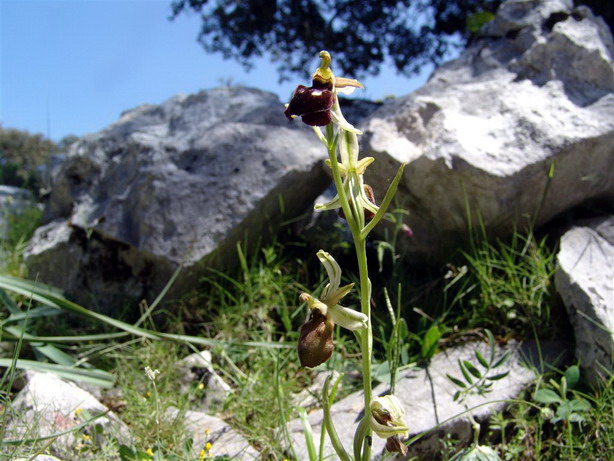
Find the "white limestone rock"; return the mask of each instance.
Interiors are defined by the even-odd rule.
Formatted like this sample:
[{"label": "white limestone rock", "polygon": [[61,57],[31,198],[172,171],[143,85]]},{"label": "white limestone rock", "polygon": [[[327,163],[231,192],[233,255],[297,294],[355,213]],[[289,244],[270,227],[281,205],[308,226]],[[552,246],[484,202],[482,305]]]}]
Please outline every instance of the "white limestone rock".
[{"label": "white limestone rock", "polygon": [[168,419],[176,419],[181,420],[193,443],[193,456],[198,457],[200,450],[204,449],[207,443],[212,444],[209,454],[212,458],[226,456],[234,460],[251,460],[260,459],[259,452],[248,443],[244,438],[221,419],[201,412],[191,411],[181,411],[175,407],[170,407],[165,414]]},{"label": "white limestone rock", "polygon": [[[408,161],[397,195],[397,203],[411,212],[407,222],[413,231],[413,238],[403,240],[407,252],[413,257],[427,262],[440,263],[466,239],[470,226],[466,215],[469,207],[476,227],[479,215],[488,229],[499,235],[509,234],[516,225],[521,228],[534,222],[538,227],[560,213],[595,198],[614,198],[614,44],[608,27],[585,7],[573,9],[571,0],[549,0],[541,2],[508,1],[501,5],[495,20],[483,29],[483,35],[457,59],[436,70],[426,85],[410,95],[387,103],[363,122],[362,153],[376,158],[376,162],[367,170],[366,181],[373,186],[377,197],[381,198],[400,164]],[[553,177],[547,179],[552,167]]]},{"label": "white limestone rock", "polygon": [[557,256],[557,268],[555,276],[556,289],[561,296],[574,329],[576,345],[576,358],[579,359],[583,374],[593,385],[607,384],[613,372],[614,330],[614,216],[591,221],[574,227],[565,233],[561,239],[559,252]]},{"label": "white limestone rock", "polygon": [[[190,408],[210,414],[216,413],[222,409],[226,399],[233,390],[214,369],[212,363],[212,354],[207,349],[199,352],[191,354],[179,361],[177,365],[179,382],[182,394],[189,394]],[[203,384],[203,389],[198,389],[198,383]]]},{"label": "white limestone rock", "polygon": [[[109,311],[128,298],[153,300],[179,265],[185,267],[174,286],[176,294],[204,273],[206,267],[222,267],[236,261],[236,244],[247,237],[252,245],[258,238],[276,234],[282,222],[304,213],[330,181],[322,164],[327,152],[310,129],[299,122],[289,122],[283,114],[283,105],[275,95],[250,88],[224,87],[189,95],[178,95],[159,105],[145,105],[124,113],[118,121],[98,133],[87,135],[72,145],[55,178],[45,215],[48,225],[35,234],[26,258],[31,274],[65,289],[77,301]],[[56,270],[61,266],[72,268],[66,272]]]}]

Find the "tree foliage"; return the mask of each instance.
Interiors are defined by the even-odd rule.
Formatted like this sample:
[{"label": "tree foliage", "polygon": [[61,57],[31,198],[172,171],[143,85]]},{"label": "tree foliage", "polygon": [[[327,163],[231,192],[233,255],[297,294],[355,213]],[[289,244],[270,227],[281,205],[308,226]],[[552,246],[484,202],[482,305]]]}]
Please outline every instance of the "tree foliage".
[{"label": "tree foliage", "polygon": [[46,163],[52,154],[58,152],[58,146],[52,141],[47,139],[41,134],[33,134],[15,129],[5,129],[0,126],[0,184],[27,188],[36,193],[40,184],[38,168]]},{"label": "tree foliage", "polygon": [[[322,48],[331,51],[335,57],[335,68],[339,74],[361,77],[365,75],[377,75],[383,62],[388,58],[401,74],[410,75],[417,72],[426,64],[440,64],[448,52],[465,45],[483,22],[492,18],[502,0],[256,0],[242,1],[220,0],[172,0],[173,19],[182,13],[192,11],[201,15],[202,25],[198,39],[207,52],[221,52],[225,58],[234,58],[250,69],[253,58],[267,54],[278,64],[281,77],[286,79],[290,74],[308,72],[312,66],[314,57]],[[576,0],[575,4],[586,4],[603,17],[612,29],[614,9],[612,0]]]},{"label": "tree foliage", "polygon": [[463,45],[471,35],[466,26],[468,17],[481,12],[494,12],[502,1],[498,0],[262,0],[239,1],[219,0],[172,0],[173,18],[183,12],[192,11],[199,13],[202,19],[199,41],[208,52],[221,52],[225,58],[234,58],[249,68],[253,58],[267,54],[279,65],[280,74],[286,77],[290,74],[304,72],[312,66],[314,57],[322,49],[330,50],[335,57],[336,73],[358,77],[377,74],[383,61],[390,58],[400,73],[411,75],[428,63],[439,64],[450,50]]}]

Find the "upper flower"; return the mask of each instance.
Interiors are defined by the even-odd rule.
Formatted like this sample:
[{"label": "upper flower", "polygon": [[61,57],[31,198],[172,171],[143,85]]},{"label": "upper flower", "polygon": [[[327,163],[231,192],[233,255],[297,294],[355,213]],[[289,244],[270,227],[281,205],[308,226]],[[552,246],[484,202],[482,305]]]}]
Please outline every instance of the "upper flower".
[{"label": "upper flower", "polygon": [[[330,54],[326,51],[320,51],[321,65],[312,76],[312,87],[307,87],[301,84],[297,87],[284,113],[290,119],[301,117],[303,122],[311,126],[327,126],[334,118],[338,120],[338,115],[332,109],[336,102],[336,93],[363,87],[358,81],[352,79],[342,78],[336,78],[330,68],[331,58]],[[343,119],[338,121],[347,123]]]},{"label": "upper flower", "polygon": [[316,254],[328,273],[329,282],[325,287],[319,299],[314,297],[307,293],[300,294],[300,300],[307,303],[310,309],[310,315],[307,321],[301,326],[298,347],[299,358],[302,366],[315,367],[328,360],[332,354],[333,346],[333,332],[334,323],[351,330],[357,330],[367,328],[368,318],[365,314],[337,304],[350,292],[354,284],[349,284],[341,287],[341,270],[339,265],[329,253],[321,250]]}]

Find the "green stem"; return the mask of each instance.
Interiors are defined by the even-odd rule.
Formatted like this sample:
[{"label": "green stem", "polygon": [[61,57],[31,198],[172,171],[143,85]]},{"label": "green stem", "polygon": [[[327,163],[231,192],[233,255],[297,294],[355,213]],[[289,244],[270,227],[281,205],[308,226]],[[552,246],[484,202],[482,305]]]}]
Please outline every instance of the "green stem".
[{"label": "green stem", "polygon": [[[359,270],[360,284],[361,311],[369,318],[367,330],[361,331],[361,340],[360,344],[361,350],[362,360],[365,415],[370,411],[370,406],[372,395],[371,364],[372,348],[373,337],[372,336],[372,327],[370,311],[371,284],[368,275],[368,271],[366,251],[366,240],[361,238],[359,232],[353,234]],[[366,442],[363,446],[363,459],[369,460],[371,456],[371,444]],[[371,427],[365,433],[365,437],[371,437]]]},{"label": "green stem", "polygon": [[[328,151],[334,183],[341,202],[341,207],[345,215],[349,227],[353,236],[357,234],[358,226],[353,217],[354,216],[345,190],[343,186],[343,181],[339,170],[339,166],[337,158],[337,151],[338,140],[335,139],[333,124],[332,123],[326,126],[326,136],[328,143]],[[344,135],[341,133],[337,135]]]},{"label": "green stem", "polygon": [[[326,129],[326,136],[328,141],[330,162],[334,180],[344,213],[353,237],[359,270],[360,286],[361,312],[369,318],[367,330],[360,332],[360,344],[362,359],[362,367],[364,394],[365,416],[369,413],[372,394],[371,369],[372,344],[373,342],[370,310],[371,284],[368,275],[368,271],[366,251],[366,235],[361,234],[362,225],[356,220],[356,216],[362,216],[363,210],[353,210],[344,189],[338,165],[336,147],[333,128],[330,124]],[[370,460],[371,455],[371,443],[363,443],[362,459]],[[364,431],[364,437],[371,437],[371,427]],[[352,204],[358,203],[355,197],[352,197]],[[351,192],[356,188],[349,187]],[[338,135],[343,136],[343,131]]]}]

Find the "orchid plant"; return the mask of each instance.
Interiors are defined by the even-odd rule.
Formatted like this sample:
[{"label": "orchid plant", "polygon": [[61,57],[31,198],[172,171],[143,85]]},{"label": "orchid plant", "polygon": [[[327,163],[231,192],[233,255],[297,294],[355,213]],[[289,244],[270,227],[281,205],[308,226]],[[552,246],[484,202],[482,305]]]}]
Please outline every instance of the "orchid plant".
[{"label": "orchid plant", "polygon": [[[328,274],[329,281],[319,297],[306,293],[300,294],[300,300],[308,304],[309,316],[300,329],[298,352],[301,365],[307,367],[315,367],[327,361],[333,353],[333,336],[335,324],[353,331],[359,341],[361,350],[365,413],[356,430],[352,458],[338,439],[329,411],[324,411],[324,425],[340,460],[369,460],[371,456],[371,438],[373,433],[386,440],[386,449],[405,454],[408,448],[400,440],[408,435],[408,429],[404,420],[404,410],[395,396],[372,397],[371,363],[373,340],[371,314],[371,284],[368,273],[366,249],[366,241],[369,234],[383,217],[394,196],[403,172],[404,164],[399,168],[379,207],[375,202],[372,188],[363,181],[366,168],[375,160],[371,157],[359,158],[358,136],[363,133],[353,126],[344,118],[339,105],[338,94],[350,92],[357,88],[364,88],[361,83],[353,79],[336,77],[331,70],[331,55],[326,51],[320,51],[321,64],[313,75],[311,87],[298,86],[285,110],[285,115],[290,119],[301,117],[303,122],[313,127],[314,132],[327,149],[329,158],[326,162],[331,169],[337,194],[330,202],[315,207],[322,210],[339,210],[339,214],[346,220],[353,239],[359,271],[360,311],[341,306],[339,302],[353,289],[354,284],[341,286],[341,268],[332,256],[322,249],[316,254]],[[328,389],[324,386],[324,401],[328,400]]]}]

